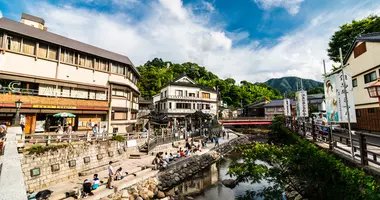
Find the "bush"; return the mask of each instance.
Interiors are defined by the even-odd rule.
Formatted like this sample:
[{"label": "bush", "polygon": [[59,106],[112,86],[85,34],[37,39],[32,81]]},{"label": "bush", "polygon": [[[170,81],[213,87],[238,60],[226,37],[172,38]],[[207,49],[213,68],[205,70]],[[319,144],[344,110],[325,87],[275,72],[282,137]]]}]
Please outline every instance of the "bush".
[{"label": "bush", "polygon": [[111,140],[112,140],[116,141],[121,142],[125,141],[125,137],[124,137],[120,135],[116,135],[112,136]]},{"label": "bush", "polygon": [[71,144],[57,144],[53,145],[46,146],[38,145],[34,145],[30,148],[26,150],[29,151],[29,154],[42,154],[49,151],[55,151],[59,149],[64,148],[71,146]]}]

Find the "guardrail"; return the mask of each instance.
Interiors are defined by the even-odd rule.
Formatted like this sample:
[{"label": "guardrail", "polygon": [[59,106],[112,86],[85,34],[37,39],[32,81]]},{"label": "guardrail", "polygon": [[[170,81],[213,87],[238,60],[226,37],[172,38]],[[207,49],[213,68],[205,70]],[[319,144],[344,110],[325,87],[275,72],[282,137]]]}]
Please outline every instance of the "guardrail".
[{"label": "guardrail", "polygon": [[[298,134],[307,139],[327,144],[330,150],[336,150],[347,155],[351,155],[351,146],[349,134],[348,130],[341,128],[333,126],[324,126],[315,124],[314,121],[310,122],[303,122],[295,120],[285,119],[285,126],[290,130]],[[352,137],[353,149],[356,161],[360,162],[362,165],[366,166],[371,165],[380,168],[380,160],[378,160],[380,157],[380,135],[376,134],[359,131],[352,131]]]},{"label": "guardrail", "polygon": [[127,140],[136,139],[146,138],[146,134],[141,133],[143,132],[126,133],[110,134],[112,133],[94,135],[92,132],[83,133],[61,134],[29,134],[21,133],[17,134],[17,139],[23,143],[18,146],[21,147],[26,143],[34,143],[32,144],[43,143],[47,145],[48,145],[52,143],[69,142],[69,143],[77,141],[102,141],[112,139],[113,134],[114,135],[119,135],[124,136]]}]

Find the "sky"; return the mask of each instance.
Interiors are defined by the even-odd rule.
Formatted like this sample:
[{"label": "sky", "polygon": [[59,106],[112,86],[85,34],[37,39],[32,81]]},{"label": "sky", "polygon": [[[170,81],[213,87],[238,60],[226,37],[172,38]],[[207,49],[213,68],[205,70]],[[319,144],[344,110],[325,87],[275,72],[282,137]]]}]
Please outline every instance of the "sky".
[{"label": "sky", "polygon": [[360,20],[372,14],[380,14],[380,0],[217,0],[55,0],[0,0],[0,17],[4,17],[19,21],[23,12],[44,18],[49,31],[128,56],[137,67],[156,57],[176,63],[193,62],[205,67],[221,78],[233,78],[239,82],[243,80],[254,82],[262,82],[272,78],[277,78],[285,76],[295,76],[317,80],[322,80],[323,66],[323,60],[326,60],[327,71],[331,69],[332,64],[327,55],[328,42],[335,31],[339,30],[339,26],[354,20]]}]

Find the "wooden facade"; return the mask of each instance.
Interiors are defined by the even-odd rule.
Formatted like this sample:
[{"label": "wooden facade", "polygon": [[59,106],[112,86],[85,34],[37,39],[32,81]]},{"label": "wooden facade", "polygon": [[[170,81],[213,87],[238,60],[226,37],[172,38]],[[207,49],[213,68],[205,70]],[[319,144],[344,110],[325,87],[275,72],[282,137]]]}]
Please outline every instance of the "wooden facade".
[{"label": "wooden facade", "polygon": [[380,107],[375,107],[377,108],[370,108],[356,109],[357,124],[353,124],[353,128],[361,130],[376,131],[380,131]]}]

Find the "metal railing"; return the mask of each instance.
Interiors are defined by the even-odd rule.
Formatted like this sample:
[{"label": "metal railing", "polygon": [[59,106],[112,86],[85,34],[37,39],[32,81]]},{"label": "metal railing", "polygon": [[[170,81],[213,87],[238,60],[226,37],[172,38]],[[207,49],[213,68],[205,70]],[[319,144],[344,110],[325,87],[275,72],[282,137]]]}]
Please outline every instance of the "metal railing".
[{"label": "metal railing", "polygon": [[224,117],[219,120],[235,120],[250,121],[257,121],[262,120],[269,121],[267,120],[271,121],[274,117],[270,116],[271,117],[265,116],[267,117]]},{"label": "metal railing", "polygon": [[[326,126],[315,124],[313,119],[311,122],[304,122],[293,120],[285,119],[285,126],[290,130],[307,139],[312,140],[315,142],[321,142],[327,144],[330,150],[335,150],[348,156],[351,155],[351,146],[349,134],[348,130],[340,127],[329,125],[331,126]],[[359,131],[352,131],[353,150],[354,152],[355,160],[366,166],[371,165],[380,168],[380,135],[372,133],[368,133]]]}]

